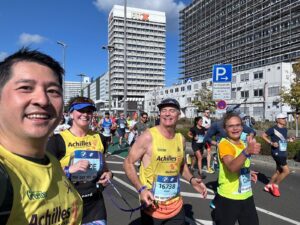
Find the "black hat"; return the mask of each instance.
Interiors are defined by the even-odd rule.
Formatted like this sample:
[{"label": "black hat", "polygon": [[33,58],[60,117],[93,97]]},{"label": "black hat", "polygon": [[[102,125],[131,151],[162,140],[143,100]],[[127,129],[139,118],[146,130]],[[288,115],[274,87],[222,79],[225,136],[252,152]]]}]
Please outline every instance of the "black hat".
[{"label": "black hat", "polygon": [[106,110],[105,115],[109,115],[111,114],[107,111]]},{"label": "black hat", "polygon": [[162,108],[166,106],[172,106],[178,109],[179,111],[180,109],[180,105],[177,100],[171,98],[167,98],[167,99],[162,100],[160,104],[157,105],[157,106],[159,109],[160,111],[161,109]]}]

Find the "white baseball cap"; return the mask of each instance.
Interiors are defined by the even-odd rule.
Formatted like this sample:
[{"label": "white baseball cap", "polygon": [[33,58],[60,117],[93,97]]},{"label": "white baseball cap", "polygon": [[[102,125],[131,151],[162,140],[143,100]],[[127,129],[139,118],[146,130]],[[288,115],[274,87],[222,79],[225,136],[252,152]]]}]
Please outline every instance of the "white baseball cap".
[{"label": "white baseball cap", "polygon": [[283,119],[287,118],[287,115],[283,113],[280,113],[276,115],[276,119]]}]

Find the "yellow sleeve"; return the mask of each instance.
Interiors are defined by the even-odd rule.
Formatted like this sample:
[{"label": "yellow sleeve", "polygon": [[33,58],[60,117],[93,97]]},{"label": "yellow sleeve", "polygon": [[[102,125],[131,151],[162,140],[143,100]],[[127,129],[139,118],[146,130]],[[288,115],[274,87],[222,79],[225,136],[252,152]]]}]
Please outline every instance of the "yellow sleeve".
[{"label": "yellow sleeve", "polygon": [[232,145],[226,141],[222,141],[221,144],[220,142],[218,146],[219,156],[221,160],[224,156],[229,155],[233,156],[234,157],[236,153],[236,151]]}]

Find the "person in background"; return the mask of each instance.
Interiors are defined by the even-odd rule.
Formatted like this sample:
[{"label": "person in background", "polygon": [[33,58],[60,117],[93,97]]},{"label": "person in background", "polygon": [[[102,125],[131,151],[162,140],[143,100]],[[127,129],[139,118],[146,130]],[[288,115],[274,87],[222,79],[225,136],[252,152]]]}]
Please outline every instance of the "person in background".
[{"label": "person in background", "polygon": [[132,118],[129,123],[128,126],[130,132],[128,136],[128,142],[129,146],[132,146],[135,140],[137,133],[136,128],[135,130],[135,126],[138,122],[138,115],[135,111],[132,115]]},{"label": "person in background", "polygon": [[[176,133],[176,125],[180,115],[180,104],[174,99],[164,99],[158,106],[160,113],[160,125],[154,127],[147,130],[137,139],[124,162],[124,169],[127,176],[138,192],[140,197],[141,202],[146,206],[141,209],[141,224],[146,225],[174,224],[181,225],[185,225],[185,214],[183,206],[183,200],[180,194],[180,175],[190,183],[196,191],[200,193],[206,198],[207,190],[205,185],[200,178],[193,177],[184,161],[184,149],[185,141],[183,137],[180,133]],[[141,159],[141,164],[138,177],[135,167],[135,163]]]},{"label": "person in background", "polygon": [[289,139],[287,135],[288,131],[286,127],[287,121],[287,117],[284,113],[280,113],[276,115],[276,125],[270,128],[262,134],[262,138],[271,146],[271,154],[276,164],[276,171],[272,176],[268,184],[264,187],[264,191],[272,193],[276,197],[280,197],[279,184],[290,174],[290,170],[287,164],[287,142],[296,140],[294,137],[290,138]]},{"label": "person in background", "polygon": [[218,153],[220,162],[220,166],[218,178],[218,183],[217,194],[214,200],[215,208],[212,212],[213,221],[214,221],[216,225],[235,225],[238,220],[239,225],[258,225],[259,223],[258,217],[254,201],[251,185],[251,180],[255,182],[257,181],[257,175],[250,170],[251,161],[250,163],[251,155],[258,155],[262,146],[251,136],[247,136],[247,146],[240,138],[243,129],[242,120],[238,115],[231,113],[225,115],[223,122],[223,126],[226,132],[226,138],[222,138],[218,145]]},{"label": "person in background", "polygon": [[65,119],[63,115],[62,117],[59,124],[55,129],[53,133],[56,134],[60,133],[60,132],[70,128],[70,125],[69,125],[65,123]]},{"label": "person in background", "polygon": [[111,130],[113,125],[114,125],[112,119],[111,120],[109,112],[105,112],[105,114],[104,118],[101,119],[99,123],[100,130],[105,139],[106,147],[105,149],[108,150],[109,143],[110,144],[112,144],[112,134]]},{"label": "person in background", "polygon": [[113,175],[106,164],[104,155],[106,143],[103,135],[89,128],[92,121],[93,113],[96,109],[94,102],[90,99],[85,97],[77,97],[71,102],[69,110],[70,116],[73,121],[71,128],[51,137],[47,145],[47,150],[53,154],[56,158],[60,160],[61,165],[64,170],[66,175],[71,181],[83,199],[83,215],[82,224],[96,224],[107,225],[107,218],[104,200],[102,193],[104,187],[106,186]]},{"label": "person in background", "polygon": [[194,167],[195,161],[197,161],[198,169],[198,173],[201,178],[204,179],[205,177],[202,173],[202,159],[204,148],[204,142],[203,142],[206,131],[206,128],[203,127],[203,121],[202,117],[199,116],[194,119],[194,126],[189,130],[188,135],[192,140],[192,149],[193,149],[196,160],[195,160],[193,156],[191,167],[191,171],[193,172],[194,171]]},{"label": "person in background", "polygon": [[125,128],[126,130],[128,126],[127,121],[125,118],[125,117],[124,113],[120,113],[120,117],[116,120],[117,128],[118,126],[117,130],[119,138],[119,148],[120,150],[122,146],[122,142],[125,137]]},{"label": "person in background", "polygon": [[135,124],[135,128],[137,132],[137,136],[140,136],[143,132],[149,128],[150,128],[150,124],[148,120],[148,114],[146,112],[142,112],[140,117],[140,121],[139,122]]},{"label": "person in background", "polygon": [[[207,156],[206,158],[207,162],[207,173],[214,173],[214,169],[211,166],[211,144],[207,142],[205,143],[205,147],[207,151]],[[209,109],[205,109],[203,117],[203,126],[207,131],[211,126],[210,110]]]},{"label": "person in background", "polygon": [[24,48],[9,56],[0,63],[0,169],[0,224],[14,225],[35,224],[62,224],[77,225],[81,224],[82,210],[82,201],[79,195],[65,175],[56,158],[46,152],[46,144],[49,136],[61,120],[63,110],[62,79],[64,71],[57,61],[45,54],[37,51]]}]

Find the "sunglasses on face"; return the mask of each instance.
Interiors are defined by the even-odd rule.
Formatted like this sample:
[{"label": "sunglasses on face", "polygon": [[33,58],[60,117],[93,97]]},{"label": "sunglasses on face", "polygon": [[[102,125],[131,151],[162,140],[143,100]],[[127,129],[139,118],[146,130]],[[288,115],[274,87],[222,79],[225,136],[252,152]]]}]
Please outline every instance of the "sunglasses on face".
[{"label": "sunglasses on face", "polygon": [[81,110],[75,110],[81,113],[84,113],[91,114],[95,111],[93,109],[86,107],[88,108],[79,109]]}]

